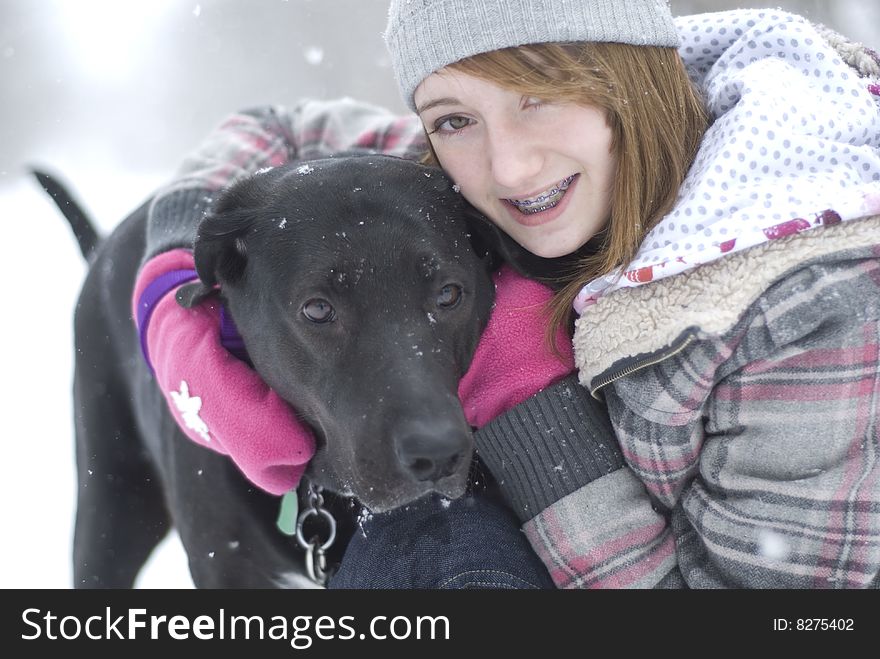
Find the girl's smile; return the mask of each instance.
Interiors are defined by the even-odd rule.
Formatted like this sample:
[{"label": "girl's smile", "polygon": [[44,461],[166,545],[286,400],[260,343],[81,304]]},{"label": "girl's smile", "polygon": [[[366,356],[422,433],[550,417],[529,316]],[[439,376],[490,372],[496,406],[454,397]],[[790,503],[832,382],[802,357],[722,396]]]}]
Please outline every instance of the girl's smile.
[{"label": "girl's smile", "polygon": [[508,205],[508,210],[515,221],[526,227],[536,227],[553,221],[563,213],[567,205],[569,191],[573,191],[577,184],[578,174],[573,174],[549,189],[533,197],[522,199],[505,199]]},{"label": "girl's smile", "polygon": [[524,214],[529,214],[544,211],[557,205],[568,189],[570,185],[577,175],[575,173],[536,196],[523,199],[508,199],[508,201]]}]

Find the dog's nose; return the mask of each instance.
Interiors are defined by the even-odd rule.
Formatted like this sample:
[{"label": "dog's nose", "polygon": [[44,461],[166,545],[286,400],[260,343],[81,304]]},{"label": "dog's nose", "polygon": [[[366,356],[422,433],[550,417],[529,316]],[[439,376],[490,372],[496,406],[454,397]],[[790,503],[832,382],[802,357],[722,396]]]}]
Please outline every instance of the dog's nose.
[{"label": "dog's nose", "polygon": [[440,435],[433,433],[422,433],[408,434],[400,437],[396,443],[397,453],[401,466],[411,474],[417,481],[437,481],[454,473],[459,466],[467,451],[467,442],[459,432],[451,431]]}]

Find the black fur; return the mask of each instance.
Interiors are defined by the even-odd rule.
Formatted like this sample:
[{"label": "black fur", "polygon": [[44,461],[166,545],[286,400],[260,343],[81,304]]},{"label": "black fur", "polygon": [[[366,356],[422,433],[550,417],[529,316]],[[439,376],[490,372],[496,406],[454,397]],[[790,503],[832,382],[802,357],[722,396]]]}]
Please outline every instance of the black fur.
[{"label": "black fur", "polygon": [[70,224],[84,257],[88,260],[94,252],[100,241],[100,237],[87,215],[64,184],[60,182],[57,178],[45,171],[37,168],[31,168],[31,172],[38,181],[45,192],[51,196],[63,214]]}]

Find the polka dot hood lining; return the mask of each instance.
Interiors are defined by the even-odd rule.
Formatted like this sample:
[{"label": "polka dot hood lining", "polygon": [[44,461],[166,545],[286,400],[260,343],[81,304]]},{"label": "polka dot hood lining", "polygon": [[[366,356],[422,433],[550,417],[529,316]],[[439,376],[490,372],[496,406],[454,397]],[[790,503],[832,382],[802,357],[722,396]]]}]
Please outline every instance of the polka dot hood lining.
[{"label": "polka dot hood lining", "polygon": [[[805,18],[779,11],[738,10],[678,18],[677,25],[682,37],[680,52],[691,75],[704,94],[713,120],[671,212],[648,233],[631,265],[585,286],[575,301],[574,308],[580,314],[598,298],[620,288],[633,287],[688,271],[698,266],[775,239],[819,227],[880,214],[880,87],[876,78],[860,76]],[[874,52],[865,50],[875,60],[869,63],[880,71],[880,60]]]}]

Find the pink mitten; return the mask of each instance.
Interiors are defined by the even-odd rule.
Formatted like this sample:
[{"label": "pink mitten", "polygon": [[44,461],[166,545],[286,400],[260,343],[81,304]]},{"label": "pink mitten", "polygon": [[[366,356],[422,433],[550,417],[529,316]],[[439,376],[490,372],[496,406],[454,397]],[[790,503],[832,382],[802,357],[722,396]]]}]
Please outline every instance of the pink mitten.
[{"label": "pink mitten", "polygon": [[175,299],[176,285],[163,294],[157,282],[187,281],[186,273],[194,268],[192,254],[186,250],[175,250],[152,258],[139,274],[134,293],[134,316],[137,320],[145,355],[169,407],[182,431],[196,443],[229,456],[250,481],[271,494],[283,494],[296,486],[314,452],[314,442],[310,429],[298,419],[293,409],[267,386],[255,371],[224,348],[220,340],[220,303],[209,300],[190,309],[182,308]]},{"label": "pink mitten", "polygon": [[552,291],[544,285],[523,277],[505,265],[495,273],[496,295],[495,305],[468,371],[460,382],[458,392],[468,422],[473,426],[480,428],[497,416],[574,371],[573,351],[570,339],[562,328],[555,336],[561,358],[554,355],[546,344],[545,335],[548,321],[545,311],[545,304],[552,296]]}]

